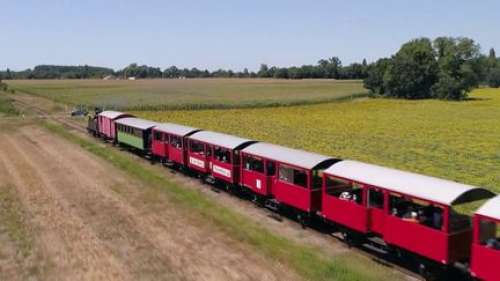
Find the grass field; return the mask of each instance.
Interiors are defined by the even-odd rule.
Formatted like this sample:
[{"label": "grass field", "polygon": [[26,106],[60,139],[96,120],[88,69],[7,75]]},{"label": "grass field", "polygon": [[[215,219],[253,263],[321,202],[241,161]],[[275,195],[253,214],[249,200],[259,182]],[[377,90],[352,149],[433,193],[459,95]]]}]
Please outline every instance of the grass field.
[{"label": "grass field", "polygon": [[83,104],[91,106],[103,106],[110,108],[147,110],[213,108],[244,107],[260,107],[278,105],[304,104],[325,102],[367,93],[360,81],[306,80],[293,81],[287,80],[261,79],[199,79],[179,80],[168,80],[107,81],[99,80],[14,80],[8,82],[9,86],[14,89],[49,98],[56,101],[71,104]]},{"label": "grass field", "polygon": [[152,120],[173,122],[230,133],[250,138],[267,141],[344,158],[353,159],[421,173],[486,187],[500,193],[500,89],[480,89],[473,92],[473,100],[462,102],[452,102],[431,100],[417,101],[378,99],[360,99],[350,102],[288,107],[251,109],[183,111],[147,112],[133,112],[138,115]]},{"label": "grass field", "polygon": [[15,115],[18,113],[15,107],[13,106],[11,98],[9,95],[12,95],[9,93],[5,93],[7,92],[0,91],[0,117],[5,116]]}]

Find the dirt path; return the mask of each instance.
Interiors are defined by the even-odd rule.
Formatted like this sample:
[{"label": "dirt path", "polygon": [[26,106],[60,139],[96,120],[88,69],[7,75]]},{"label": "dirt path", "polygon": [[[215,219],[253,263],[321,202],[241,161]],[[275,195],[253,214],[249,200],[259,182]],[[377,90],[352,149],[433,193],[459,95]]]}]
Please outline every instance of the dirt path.
[{"label": "dirt path", "polygon": [[38,263],[37,270],[30,276],[36,280],[298,280],[299,278],[282,267],[254,253],[250,249],[196,218],[170,206],[168,199],[150,193],[149,189],[97,158],[37,127],[25,125],[16,132],[0,133],[0,165],[4,171],[0,176],[0,182],[9,182],[14,186],[23,205],[30,217],[29,221],[35,234],[32,263]]}]

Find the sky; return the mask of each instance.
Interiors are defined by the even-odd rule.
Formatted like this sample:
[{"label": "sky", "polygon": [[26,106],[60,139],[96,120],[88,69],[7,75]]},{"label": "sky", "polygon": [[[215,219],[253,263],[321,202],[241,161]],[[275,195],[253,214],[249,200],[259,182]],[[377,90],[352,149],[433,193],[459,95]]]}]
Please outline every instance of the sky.
[{"label": "sky", "polygon": [[470,37],[480,44],[484,53],[492,47],[500,52],[500,1],[442,0],[437,1],[423,0],[334,1],[256,0],[157,1],[149,0],[138,1],[118,0],[97,1],[13,0],[0,0],[0,69],[24,70],[39,64],[76,65],[95,65],[120,69],[132,62],[165,68],[172,65],[213,70],[220,68],[238,70],[245,68],[256,71],[261,63],[279,66],[314,64],[321,58],[338,56],[345,65],[366,58],[369,62],[393,54],[406,41],[423,36],[431,38],[444,35]]}]

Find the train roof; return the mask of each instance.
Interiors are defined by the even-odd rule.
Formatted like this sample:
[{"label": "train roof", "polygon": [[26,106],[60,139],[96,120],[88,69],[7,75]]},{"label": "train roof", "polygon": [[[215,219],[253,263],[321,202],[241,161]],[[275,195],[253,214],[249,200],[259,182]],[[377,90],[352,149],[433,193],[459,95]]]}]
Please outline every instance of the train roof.
[{"label": "train roof", "polygon": [[345,160],[337,163],[333,165],[324,172],[327,174],[386,189],[396,192],[422,199],[446,205],[450,205],[468,202],[480,199],[489,198],[495,195],[486,189],[437,178],[418,174],[355,161]]},{"label": "train roof", "polygon": [[326,161],[330,161],[333,163],[335,159],[322,155],[310,152],[285,147],[273,144],[260,142],[249,146],[241,151],[254,155],[273,160],[303,168],[308,169],[312,169]]},{"label": "train roof", "polygon": [[160,124],[154,128],[154,130],[177,135],[182,136],[184,136],[197,131],[200,131],[200,129],[192,127],[186,126],[170,123],[162,123]]},{"label": "train roof", "polygon": [[98,114],[100,116],[107,117],[105,118],[111,119],[115,119],[121,116],[131,116],[130,114],[121,112],[108,110],[109,111],[104,111]]},{"label": "train roof", "polygon": [[133,117],[129,117],[127,118],[123,118],[116,121],[117,124],[120,124],[132,127],[143,130],[146,130],[158,125],[158,123],[156,122],[151,121],[143,119]]},{"label": "train roof", "polygon": [[231,149],[235,149],[246,144],[250,144],[256,142],[252,140],[226,134],[210,131],[200,131],[193,134],[188,138],[200,141],[227,148]]},{"label": "train roof", "polygon": [[476,214],[477,214],[489,217],[495,219],[500,220],[500,195],[497,195],[497,196],[493,198],[488,201],[481,207],[477,210]]}]

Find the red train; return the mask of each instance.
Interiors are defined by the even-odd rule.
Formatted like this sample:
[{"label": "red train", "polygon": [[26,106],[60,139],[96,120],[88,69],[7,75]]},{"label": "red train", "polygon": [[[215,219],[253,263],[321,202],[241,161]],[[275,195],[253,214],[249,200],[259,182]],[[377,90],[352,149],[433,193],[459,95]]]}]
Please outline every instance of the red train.
[{"label": "red train", "polygon": [[[493,267],[500,265],[500,197],[485,189],[436,178],[349,160],[342,160],[318,154],[191,127],[168,123],[158,124],[145,120],[134,118],[125,113],[105,111],[89,120],[88,130],[95,135],[146,153],[163,163],[172,165],[195,174],[208,182],[223,186],[230,190],[243,191],[256,201],[275,211],[293,213],[301,223],[306,225],[310,219],[317,218],[338,228],[349,243],[371,243],[384,250],[416,260],[422,273],[426,274],[457,265],[468,268],[471,276],[480,280],[500,281],[500,274]],[[460,205],[490,198],[475,214],[473,218],[460,213]]]}]

